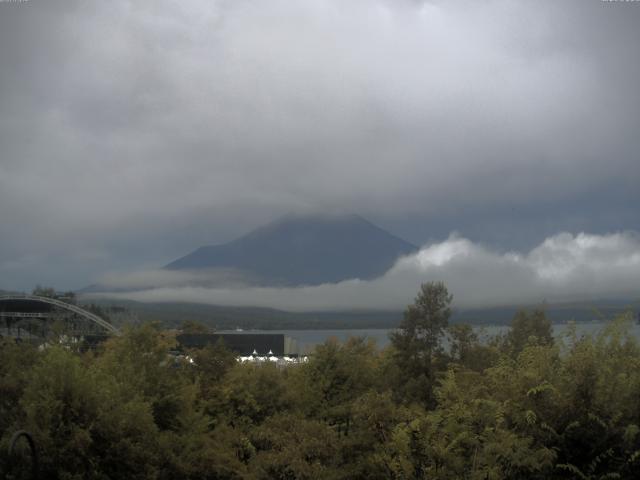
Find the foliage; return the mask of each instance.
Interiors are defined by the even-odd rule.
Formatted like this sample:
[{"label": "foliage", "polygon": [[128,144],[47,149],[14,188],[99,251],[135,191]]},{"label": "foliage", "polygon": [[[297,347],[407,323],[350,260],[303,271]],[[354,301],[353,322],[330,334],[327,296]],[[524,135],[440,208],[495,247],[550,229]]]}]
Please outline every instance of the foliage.
[{"label": "foliage", "polygon": [[32,290],[32,294],[36,296],[52,298],[56,298],[56,292],[54,288],[50,287],[45,287],[40,285],[36,285],[36,287]]},{"label": "foliage", "polygon": [[184,320],[181,325],[180,329],[181,329],[183,333],[194,334],[204,334],[211,333],[212,329],[201,323],[193,320]]},{"label": "foliage", "polygon": [[[285,368],[240,364],[222,343],[176,356],[175,338],[152,323],[133,328],[86,354],[60,345],[39,349],[5,340],[0,343],[0,479],[8,463],[7,443],[11,433],[23,428],[33,433],[40,454],[42,478],[63,479],[362,479],[569,479],[640,478],[640,346],[630,331],[630,318],[620,318],[597,335],[579,337],[574,333],[554,342],[544,313],[519,313],[510,330],[505,336],[482,343],[471,327],[456,325],[446,328],[450,295],[437,284],[426,285],[404,318],[401,335],[383,352],[360,337],[345,342],[329,341],[317,347],[309,362]],[[440,343],[445,331],[449,338],[448,351]],[[412,347],[411,355],[402,356],[401,347]]]},{"label": "foliage", "polygon": [[543,310],[538,309],[531,312],[522,311],[517,312],[512,321],[510,330],[504,340],[504,347],[514,355],[516,355],[522,351],[526,345],[534,344],[541,345],[549,345],[553,344],[552,327],[551,322],[547,317]]},{"label": "foliage", "polygon": [[440,282],[429,282],[422,285],[414,303],[408,306],[404,313],[404,317],[397,331],[390,336],[392,345],[394,349],[394,360],[397,365],[396,376],[397,382],[396,391],[406,402],[419,401],[429,406],[434,406],[433,389],[436,381],[434,363],[434,357],[442,354],[441,340],[448,325],[448,321],[451,314],[450,306],[452,298],[444,284]]}]

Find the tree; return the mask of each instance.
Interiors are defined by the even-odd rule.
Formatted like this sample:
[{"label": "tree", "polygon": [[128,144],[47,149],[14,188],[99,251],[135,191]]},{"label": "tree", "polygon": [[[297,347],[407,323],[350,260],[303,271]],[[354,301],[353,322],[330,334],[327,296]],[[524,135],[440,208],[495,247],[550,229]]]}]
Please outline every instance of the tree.
[{"label": "tree", "polygon": [[434,402],[433,385],[435,380],[434,363],[434,355],[443,353],[440,344],[451,314],[450,305],[453,297],[442,282],[429,282],[423,284],[413,304],[408,306],[398,330],[390,335],[391,343],[394,349],[394,362],[398,368],[397,378],[400,382],[400,392],[404,394],[406,401],[420,401],[432,407]]},{"label": "tree", "polygon": [[206,334],[211,333],[211,329],[205,325],[197,321],[191,320],[184,320],[181,325],[181,329],[183,333],[192,334]]},{"label": "tree", "polygon": [[352,416],[351,407],[355,398],[367,392],[376,390],[379,382],[379,377],[377,369],[379,359],[373,342],[360,337],[352,337],[343,345],[332,339],[316,347],[314,354],[310,362],[299,369],[303,382],[301,390],[306,394],[304,400],[304,408],[308,414],[323,418],[327,422],[335,426],[339,432],[348,435]]},{"label": "tree", "polygon": [[550,321],[543,310],[537,309],[530,313],[523,310],[517,312],[512,321],[510,330],[506,337],[506,348],[514,355],[519,354],[527,344],[536,345],[552,345],[554,341],[552,333],[552,325]]},{"label": "tree", "polygon": [[275,364],[267,362],[263,364],[236,364],[225,376],[222,383],[220,395],[218,399],[219,405],[209,404],[211,409],[218,411],[223,418],[228,418],[233,427],[248,428],[260,424],[266,419],[280,412],[285,412],[291,409],[294,402],[296,393],[289,388],[286,377],[279,370]]},{"label": "tree", "polygon": [[256,454],[251,460],[250,466],[258,479],[291,479],[304,480],[348,478],[335,465],[340,457],[341,438],[329,425],[321,421],[307,418],[290,413],[280,413],[268,418],[263,424],[251,430],[249,437],[256,450]]},{"label": "tree", "polygon": [[33,295],[42,297],[55,298],[56,296],[56,292],[54,288],[50,287],[44,287],[38,284],[33,290],[32,293]]},{"label": "tree", "polygon": [[158,432],[153,420],[151,404],[97,368],[88,368],[83,358],[63,348],[53,347],[44,352],[37,363],[29,372],[29,382],[19,403],[24,412],[26,429],[33,433],[38,449],[42,478],[96,479],[113,478],[143,479],[156,477],[159,457],[156,441]]},{"label": "tree", "polygon": [[472,351],[479,343],[478,336],[473,330],[472,326],[467,324],[457,324],[449,327],[448,332],[450,339],[450,355],[453,360],[467,366]]},{"label": "tree", "polygon": [[471,325],[465,324],[456,324],[448,327],[447,332],[449,343],[449,354],[450,360],[471,370],[480,372],[494,364],[501,353],[497,347],[483,343]]}]

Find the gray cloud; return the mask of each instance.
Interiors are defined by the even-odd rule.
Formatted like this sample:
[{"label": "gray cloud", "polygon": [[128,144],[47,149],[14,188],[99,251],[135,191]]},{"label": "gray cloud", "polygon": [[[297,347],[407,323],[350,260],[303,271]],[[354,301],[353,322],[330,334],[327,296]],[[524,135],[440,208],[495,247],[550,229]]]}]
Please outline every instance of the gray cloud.
[{"label": "gray cloud", "polygon": [[[627,232],[604,235],[562,233],[548,238],[526,254],[514,252],[500,253],[461,237],[453,236],[442,242],[423,247],[417,254],[402,258],[383,277],[370,281],[352,280],[310,287],[286,288],[273,288],[240,286],[211,288],[203,285],[206,275],[181,272],[138,272],[134,277],[156,282],[157,287],[128,292],[95,295],[149,302],[192,302],[232,306],[259,306],[298,311],[342,309],[386,309],[401,308],[410,303],[421,282],[443,280],[454,295],[456,307],[483,307],[510,304],[570,301],[600,298],[637,298],[640,287],[640,237],[637,233]],[[128,278],[114,278],[110,282],[110,287],[133,286]]]},{"label": "gray cloud", "polygon": [[150,269],[148,270],[137,270],[125,272],[109,272],[103,275],[91,289],[95,291],[141,290],[168,287],[175,288],[195,286],[209,288],[218,287],[246,287],[252,283],[249,276],[239,271],[231,269],[206,269],[194,271],[158,269]]},{"label": "gray cloud", "polygon": [[76,288],[99,278],[103,271],[159,266],[201,245],[225,241],[284,212],[303,208],[355,211],[416,243],[445,238],[452,229],[499,246],[531,246],[557,231],[640,229],[638,216],[640,71],[638,5],[595,1],[537,2],[486,1],[422,2],[375,0],[282,0],[113,2],[33,1],[19,4],[0,3],[0,217],[1,221],[0,288],[25,288],[43,281]]}]

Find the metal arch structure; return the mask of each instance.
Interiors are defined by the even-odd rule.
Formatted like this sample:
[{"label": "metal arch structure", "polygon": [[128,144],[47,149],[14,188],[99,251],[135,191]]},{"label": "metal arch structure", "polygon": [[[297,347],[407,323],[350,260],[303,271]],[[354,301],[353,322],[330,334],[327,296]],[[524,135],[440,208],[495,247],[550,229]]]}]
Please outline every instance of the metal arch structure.
[{"label": "metal arch structure", "polygon": [[[26,441],[30,451],[31,461],[31,479],[37,479],[39,475],[38,460],[38,454],[33,436],[30,432],[23,430],[19,430],[12,435],[9,443],[8,454],[9,464],[11,465],[14,461],[13,456],[16,444],[20,438],[24,438]],[[8,475],[6,478],[14,478]]]},{"label": "metal arch structure", "polygon": [[118,329],[103,319],[96,315],[75,305],[69,304],[53,298],[32,295],[24,294],[16,294],[12,295],[0,295],[0,301],[7,300],[19,300],[34,301],[52,305],[77,314],[86,319],[91,321],[100,326],[113,335],[119,335],[120,333]]}]

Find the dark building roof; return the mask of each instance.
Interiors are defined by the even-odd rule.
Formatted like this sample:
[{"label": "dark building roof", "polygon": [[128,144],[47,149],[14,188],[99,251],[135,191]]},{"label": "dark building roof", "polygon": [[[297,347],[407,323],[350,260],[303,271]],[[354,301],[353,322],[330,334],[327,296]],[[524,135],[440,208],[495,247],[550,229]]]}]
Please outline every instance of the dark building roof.
[{"label": "dark building roof", "polygon": [[255,351],[260,355],[267,355],[270,350],[274,356],[281,356],[295,354],[298,352],[289,351],[291,343],[284,334],[264,334],[234,333],[224,334],[180,334],[176,336],[177,340],[183,347],[190,348],[202,348],[210,344],[214,344],[221,340],[228,349],[240,355],[246,356],[250,355]]}]

